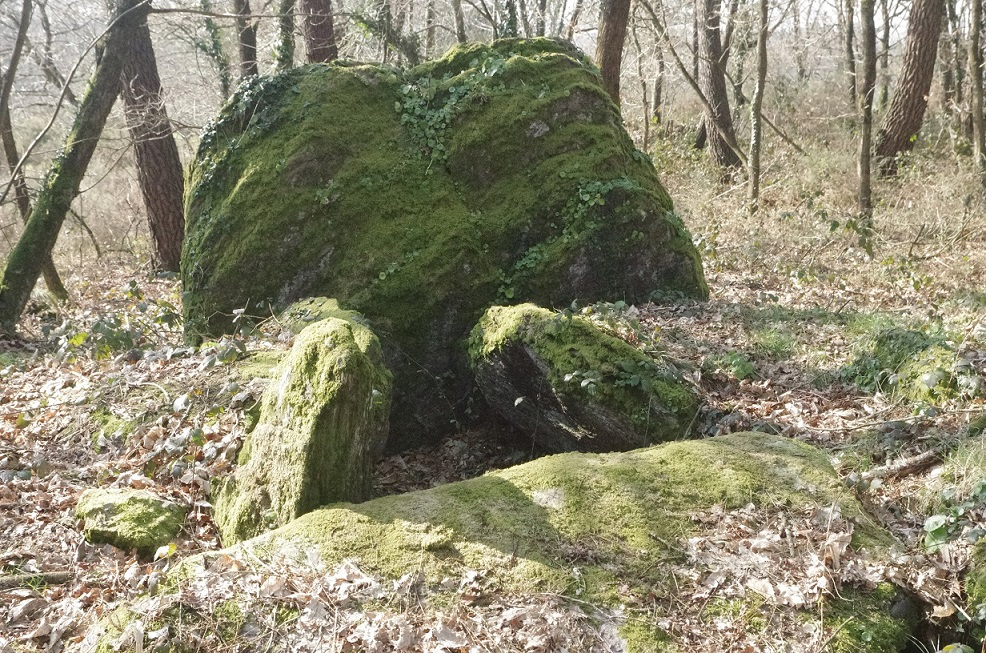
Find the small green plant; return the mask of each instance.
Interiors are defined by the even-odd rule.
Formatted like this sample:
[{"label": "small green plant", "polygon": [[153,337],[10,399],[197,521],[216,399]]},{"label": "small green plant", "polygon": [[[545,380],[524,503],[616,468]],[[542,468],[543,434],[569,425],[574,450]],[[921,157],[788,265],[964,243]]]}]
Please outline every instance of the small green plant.
[{"label": "small green plant", "polygon": [[945,490],[941,498],[944,507],[926,519],[923,529],[925,533],[924,540],[924,547],[932,552],[937,552],[947,543],[959,537],[963,537],[972,543],[978,540],[986,533],[975,521],[970,518],[973,511],[982,509],[986,504],[986,480],[982,480],[969,497],[961,501],[955,501],[954,489]]},{"label": "small green plant", "polygon": [[744,353],[736,351],[730,351],[723,354],[707,357],[703,360],[702,365],[703,370],[710,372],[719,372],[728,374],[738,380],[743,380],[753,378],[756,374],[756,370],[754,366]]}]

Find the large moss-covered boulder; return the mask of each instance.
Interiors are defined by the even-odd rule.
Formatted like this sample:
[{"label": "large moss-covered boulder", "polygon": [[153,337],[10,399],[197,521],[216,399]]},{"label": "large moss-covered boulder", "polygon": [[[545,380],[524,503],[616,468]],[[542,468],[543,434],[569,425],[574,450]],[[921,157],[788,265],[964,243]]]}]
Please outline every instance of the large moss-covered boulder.
[{"label": "large moss-covered boulder", "polygon": [[258,424],[245,440],[236,471],[225,479],[215,482],[214,517],[226,543],[233,543],[281,525],[320,506],[339,501],[358,501],[367,499],[371,485],[373,463],[384,447],[388,428],[391,376],[384,366],[379,341],[367,327],[348,319],[328,318],[304,328],[296,338],[290,352],[273,371],[271,381],[262,398]]},{"label": "large moss-covered boulder", "polygon": [[582,316],[550,311],[530,304],[505,307],[498,306],[488,309],[471,334],[469,352],[477,383],[488,403],[512,424],[531,436],[540,447],[550,452],[627,450],[687,436],[699,407],[695,392],[671,363],[650,356],[601,329]]},{"label": "large moss-covered boulder", "polygon": [[[824,452],[787,438],[759,433],[744,433],[695,441],[682,441],[630,452],[603,454],[565,453],[434,489],[315,510],[277,530],[185,566],[181,573],[199,581],[180,583],[183,588],[203,587],[202,596],[183,590],[180,603],[157,596],[153,615],[140,603],[133,607],[145,620],[160,617],[170,624],[173,647],[218,629],[265,638],[270,623],[290,606],[300,618],[276,621],[279,637],[312,636],[305,624],[335,624],[336,631],[318,631],[318,637],[348,642],[355,650],[432,650],[445,641],[445,650],[466,650],[469,644],[484,644],[491,650],[512,650],[537,641],[539,650],[596,651],[600,650],[653,651],[720,650],[726,640],[738,650],[773,650],[779,641],[789,645],[784,650],[893,653],[906,647],[910,623],[893,612],[895,590],[878,576],[893,541],[838,479]],[[547,597],[561,597],[571,610],[585,610],[573,623]],[[213,587],[222,586],[227,600],[217,607]],[[511,629],[531,638],[512,646]],[[329,595],[332,614],[317,611]],[[562,632],[571,623],[573,638]]]},{"label": "large moss-covered boulder", "polygon": [[648,157],[635,149],[595,67],[572,45],[548,39],[514,40],[459,46],[441,59],[404,71],[384,66],[347,64],[313,65],[245,83],[205,133],[189,173],[186,200],[187,235],[182,262],[186,335],[192,339],[233,329],[238,308],[262,318],[304,296],[326,295],[367,316],[381,340],[395,376],[394,441],[396,447],[445,430],[461,413],[471,389],[463,341],[485,308],[496,303],[530,301],[547,306],[604,300],[646,301],[656,292],[703,298],[708,294],[699,258]]},{"label": "large moss-covered boulder", "polygon": [[83,533],[90,543],[109,544],[124,550],[136,550],[142,555],[151,555],[160,547],[170,543],[180,531],[186,515],[186,509],[177,503],[159,497],[148,491],[125,488],[113,488],[101,489],[96,488],[87,490],[80,495],[75,513],[83,522]]}]

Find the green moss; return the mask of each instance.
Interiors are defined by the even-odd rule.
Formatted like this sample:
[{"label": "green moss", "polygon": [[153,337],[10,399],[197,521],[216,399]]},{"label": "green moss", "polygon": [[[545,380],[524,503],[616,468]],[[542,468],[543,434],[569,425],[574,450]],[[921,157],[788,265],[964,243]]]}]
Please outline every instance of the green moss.
[{"label": "green moss", "polygon": [[379,342],[366,326],[338,318],[327,318],[304,329],[296,338],[291,351],[273,373],[273,377],[261,401],[259,423],[247,437],[234,475],[214,481],[214,517],[227,544],[255,535],[332,501],[366,499],[370,488],[371,466],[386,438],[391,376],[383,365]]},{"label": "green moss", "polygon": [[865,339],[855,360],[843,370],[843,377],[854,382],[865,390],[891,393],[916,401],[937,402],[966,393],[977,394],[980,390],[981,380],[975,377],[975,370],[964,370],[957,367],[957,354],[953,345],[944,336],[894,326],[877,331],[871,336]]},{"label": "green moss", "polygon": [[888,583],[881,583],[875,591],[865,592],[842,588],[839,600],[828,600],[825,607],[824,625],[835,633],[827,649],[833,653],[858,653],[861,649],[871,653],[897,653],[907,646],[914,623],[904,619],[894,617],[891,612],[898,595],[896,588]]},{"label": "green moss", "polygon": [[90,415],[90,419],[96,426],[98,430],[93,434],[93,444],[101,433],[109,437],[121,436],[125,438],[128,435],[136,428],[137,423],[133,420],[122,419],[113,414],[107,407],[100,406],[93,410]]},{"label": "green moss", "polygon": [[[460,483],[354,505],[344,505],[313,511],[279,529],[245,544],[250,550],[316,550],[329,566],[351,557],[366,571],[398,579],[411,564],[434,583],[463,569],[495,569],[506,591],[576,592],[587,601],[613,602],[613,590],[622,582],[642,594],[674,591],[663,564],[681,554],[665,544],[688,536],[694,528],[690,513],[719,503],[729,509],[753,502],[765,506],[839,505],[847,518],[863,514],[857,502],[841,485],[823,453],[804,444],[767,434],[747,433],[698,441],[673,443],[649,449],[615,454],[560,454]],[[858,530],[867,532],[879,529],[861,520]],[[581,568],[578,577],[573,576],[573,565]]]},{"label": "green moss", "polygon": [[465,45],[440,60],[398,74],[385,66],[312,65],[250,83],[238,92],[205,135],[188,177],[186,203],[188,231],[182,266],[187,337],[232,330],[235,308],[263,318],[301,297],[323,293],[337,298],[341,307],[364,313],[383,341],[402,393],[394,402],[400,430],[441,432],[456,415],[448,406],[461,402],[469,388],[459,344],[485,308],[502,298],[551,305],[619,298],[642,303],[657,289],[678,290],[690,296],[708,296],[699,259],[649,161],[637,153],[594,68],[570,46],[544,39]]},{"label": "green moss", "polygon": [[985,616],[986,610],[986,539],[980,539],[975,545],[969,570],[965,580],[965,587],[967,598],[967,603],[970,614],[978,616]]},{"label": "green moss", "polygon": [[471,333],[469,353],[474,368],[485,364],[490,355],[512,345],[522,344],[531,348],[544,363],[549,381],[555,394],[574,402],[592,402],[625,417],[633,429],[643,434],[641,445],[684,437],[698,409],[698,399],[673,366],[650,356],[620,339],[605,333],[588,320],[576,315],[560,314],[529,304],[506,307],[493,307],[487,311]]},{"label": "green moss", "polygon": [[168,543],[178,534],[184,521],[185,511],[181,506],[164,500],[146,491],[114,488],[87,490],[80,496],[76,511],[78,516],[85,521],[84,532],[87,540],[94,543],[107,543],[125,550],[135,549],[143,555],[153,554],[157,548]]},{"label": "green moss", "polygon": [[337,300],[321,297],[309,297],[293,303],[278,316],[277,321],[281,328],[297,335],[306,327],[316,322],[330,318],[360,321],[364,318],[354,311],[347,311],[340,308]]},{"label": "green moss", "polygon": [[269,376],[277,365],[284,359],[287,351],[277,350],[262,350],[253,352],[244,358],[236,361],[234,368],[236,373],[239,378],[245,381],[249,381],[255,378],[261,378]]},{"label": "green moss", "polygon": [[659,628],[651,624],[635,619],[625,623],[620,627],[619,632],[626,644],[626,652],[631,653],[676,653],[681,649],[675,646],[671,637]]}]

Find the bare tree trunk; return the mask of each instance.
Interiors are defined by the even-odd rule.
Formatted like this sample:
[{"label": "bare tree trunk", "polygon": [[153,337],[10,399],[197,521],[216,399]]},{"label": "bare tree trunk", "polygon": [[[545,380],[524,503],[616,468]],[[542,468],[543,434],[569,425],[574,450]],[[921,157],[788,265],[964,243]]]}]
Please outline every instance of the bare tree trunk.
[{"label": "bare tree trunk", "polygon": [[942,90],[941,109],[949,116],[953,116],[956,104],[955,71],[955,62],[952,57],[950,41],[951,37],[947,13],[942,19],[942,34],[939,41],[938,60],[941,71]]},{"label": "bare tree trunk", "polygon": [[259,75],[257,56],[257,26],[254,18],[250,18],[251,12],[249,0],[234,0],[234,11],[237,15],[236,23],[238,36],[237,40],[240,57],[240,80]]},{"label": "bare tree trunk", "polygon": [[[44,42],[40,50],[32,44],[29,35],[25,42],[25,46],[30,52],[41,69],[47,82],[58,89],[66,87],[66,80],[55,63],[52,50],[53,34],[45,2],[37,2],[37,8],[44,37]],[[78,106],[78,100],[74,93],[71,89],[66,89],[65,100],[73,106]]]},{"label": "bare tree trunk", "polygon": [[[206,54],[216,68],[218,75],[221,96],[225,99],[230,96],[232,88],[232,65],[229,57],[223,47],[223,41],[221,29],[214,19],[208,16],[202,21],[209,39],[196,40],[196,47]],[[200,0],[201,9],[206,12],[211,12],[213,8],[211,0]]]},{"label": "bare tree trunk", "polygon": [[135,148],[138,177],[154,246],[156,267],[163,270],[178,271],[184,234],[183,199],[184,188],[182,166],[162,95],[162,89],[152,42],[146,19],[142,21],[131,30],[130,48],[122,74],[122,92],[126,119]]},{"label": "bare tree trunk", "polygon": [[21,14],[18,25],[18,29],[10,59],[9,69],[7,74],[0,79],[0,113],[8,112],[9,101],[17,68],[24,45],[27,39],[27,31],[33,10],[32,0],[23,0]]},{"label": "bare tree trunk", "polygon": [[434,55],[436,36],[436,25],[435,0],[428,0],[426,7],[426,24],[425,57],[430,60]]},{"label": "bare tree trunk", "polygon": [[751,214],[758,210],[760,186],[760,168],[762,137],[762,109],[767,69],[767,41],[769,33],[768,12],[768,0],[759,0],[759,19],[757,41],[756,45],[757,75],[756,83],[750,108],[751,122],[751,135],[748,160],[749,189],[748,196],[748,209]]},{"label": "bare tree trunk", "polygon": [[464,15],[462,8],[461,0],[452,0],[452,5],[455,25],[456,35],[458,43],[463,44],[467,42],[467,37],[465,27]]},{"label": "bare tree trunk", "polygon": [[536,24],[536,35],[542,37],[546,35],[547,15],[547,0],[538,0],[538,14]]},{"label": "bare tree trunk", "polygon": [[602,0],[600,20],[595,58],[602,74],[604,87],[618,107],[620,104],[620,81],[622,54],[628,27],[630,0]]},{"label": "bare tree trunk", "polygon": [[584,0],[576,0],[575,5],[566,30],[566,39],[570,41],[574,39],[575,30],[578,24],[584,5]]},{"label": "bare tree trunk", "polygon": [[280,0],[278,11],[278,39],[274,51],[274,68],[276,72],[282,72],[294,68],[295,44],[295,31],[294,10],[296,0]]},{"label": "bare tree trunk", "polygon": [[802,32],[800,9],[799,10],[800,2],[797,0],[792,1],[792,11],[793,29],[795,44],[795,58],[797,73],[797,78],[799,82],[804,82],[807,78],[807,72],[805,48],[804,38]]},{"label": "bare tree trunk", "polygon": [[657,62],[657,74],[654,80],[654,90],[652,102],[652,110],[653,120],[655,125],[661,125],[663,121],[663,92],[665,73],[665,62],[663,50],[658,43],[655,54]]},{"label": "bare tree trunk", "polygon": [[859,179],[858,202],[861,224],[866,228],[872,223],[871,150],[873,120],[872,112],[876,78],[876,45],[874,15],[874,0],[860,0],[861,46],[863,57],[862,61],[863,75],[860,90],[860,143],[857,166]]},{"label": "bare tree trunk", "polygon": [[964,91],[965,71],[963,67],[963,63],[965,56],[961,41],[961,25],[956,9],[956,0],[946,0],[946,13],[950,27],[952,55],[955,67],[955,101],[957,105],[961,105],[964,101]]},{"label": "bare tree trunk", "polygon": [[300,10],[302,15],[302,28],[306,45],[306,62],[311,63],[321,62],[326,63],[338,59],[338,50],[335,38],[331,0],[300,0],[301,4]]},{"label": "bare tree trunk", "polygon": [[699,48],[699,85],[708,102],[705,118],[708,147],[714,162],[723,169],[734,169],[742,167],[738,154],[729,145],[730,140],[735,142],[734,128],[729,107],[724,73],[720,65],[723,58],[720,37],[720,16],[718,0],[698,0]]},{"label": "bare tree trunk", "polygon": [[986,131],[984,131],[983,72],[983,56],[981,44],[983,20],[983,0],[971,0],[971,9],[969,47],[969,74],[970,86],[973,140],[973,155],[985,187],[986,185]]},{"label": "bare tree trunk", "polygon": [[879,78],[880,82],[878,98],[878,106],[880,110],[886,109],[889,102],[889,58],[890,36],[891,31],[890,26],[889,0],[880,0],[881,22],[880,55],[879,53],[880,73]]},{"label": "bare tree trunk", "polygon": [[51,165],[44,185],[22,235],[11,252],[0,278],[0,332],[12,334],[41,272],[44,259],[50,255],[65,217],[77,193],[103,128],[120,88],[120,79],[133,35],[134,26],[147,15],[148,6],[136,0],[120,0],[112,26],[108,31],[102,56],[97,65],[70,132],[62,155]]},{"label": "bare tree trunk", "polygon": [[857,106],[857,90],[856,67],[854,19],[854,0],[844,0],[843,4],[844,8],[845,31],[844,38],[844,53],[848,79],[847,86],[849,93],[850,105],[854,110]]},{"label": "bare tree trunk", "polygon": [[[23,221],[26,223],[30,216],[31,210],[30,196],[22,171],[17,168],[20,157],[16,144],[10,119],[9,110],[4,110],[0,117],[0,137],[8,167],[11,172],[16,171],[12,180],[14,197]],[[67,301],[69,296],[59,276],[49,253],[45,257],[43,262],[42,273],[49,292],[60,301]],[[12,76],[9,70],[8,75]]]},{"label": "bare tree trunk", "polygon": [[529,12],[527,5],[526,0],[518,0],[519,4],[519,9],[521,24],[523,27],[523,34],[525,38],[532,38],[533,33],[530,21]]},{"label": "bare tree trunk", "polygon": [[875,154],[882,175],[894,175],[897,170],[897,154],[913,149],[914,141],[923,121],[933,76],[944,9],[944,0],[914,0],[911,10],[902,70],[895,89],[892,104],[876,139]]}]

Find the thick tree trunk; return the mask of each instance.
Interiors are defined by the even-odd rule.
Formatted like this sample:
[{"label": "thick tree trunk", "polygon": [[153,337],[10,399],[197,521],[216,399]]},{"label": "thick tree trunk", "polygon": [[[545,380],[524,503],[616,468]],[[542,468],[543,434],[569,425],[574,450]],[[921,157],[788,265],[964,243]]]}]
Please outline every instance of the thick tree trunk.
[{"label": "thick tree trunk", "polygon": [[182,166],[162,95],[162,89],[149,29],[145,19],[131,30],[130,48],[122,73],[122,94],[126,119],[135,149],[138,177],[154,247],[156,267],[163,270],[178,271],[184,234],[183,199],[184,188]]},{"label": "thick tree trunk", "polygon": [[755,213],[758,209],[760,185],[760,160],[762,141],[762,108],[767,69],[767,41],[769,33],[768,12],[768,0],[759,0],[759,19],[757,40],[756,44],[757,74],[756,83],[750,108],[751,122],[751,135],[748,160],[749,185],[748,200],[748,207],[750,214]]},{"label": "thick tree trunk", "polygon": [[236,15],[237,39],[240,58],[240,80],[259,75],[257,56],[257,27],[255,19],[251,18],[251,11],[249,0],[234,0],[234,11]]},{"label": "thick tree trunk", "polygon": [[631,0],[603,0],[602,3],[595,59],[600,68],[602,74],[604,87],[616,104],[620,106],[620,82],[622,54],[627,32]]},{"label": "thick tree trunk", "polygon": [[0,279],[0,332],[12,334],[39,276],[46,255],[50,255],[65,217],[78,190],[103,128],[120,88],[120,79],[136,25],[145,18],[148,7],[137,0],[120,0],[113,25],[108,32],[103,53],[75,119],[62,155],[55,160],[48,172],[46,180],[22,235],[11,252]]},{"label": "thick tree trunk", "polygon": [[734,128],[729,106],[724,72],[720,65],[723,60],[720,36],[720,21],[719,2],[715,0],[697,0],[699,34],[699,85],[708,102],[704,120],[706,124],[707,145],[715,163],[723,169],[738,168],[742,165],[739,157],[729,144],[727,138],[735,142]]},{"label": "thick tree trunk", "polygon": [[274,67],[276,72],[282,72],[294,68],[295,44],[295,31],[294,10],[296,0],[280,0],[278,11],[278,39],[274,51]]},{"label": "thick tree trunk", "polygon": [[897,154],[911,150],[923,120],[934,71],[944,10],[944,0],[914,0],[909,20],[908,34],[902,70],[895,89],[890,109],[876,138],[875,154],[882,175],[894,175],[897,170]]},{"label": "thick tree trunk", "polygon": [[331,0],[301,0],[302,28],[306,45],[306,62],[311,63],[321,62],[325,63],[333,61],[338,58],[338,50],[334,32],[334,24]]},{"label": "thick tree trunk", "polygon": [[860,107],[860,144],[857,165],[859,179],[858,202],[861,223],[863,227],[868,227],[872,219],[871,157],[872,123],[873,104],[876,78],[876,45],[874,15],[874,0],[860,0],[860,10],[862,65],[863,70],[862,83],[859,89]]}]

